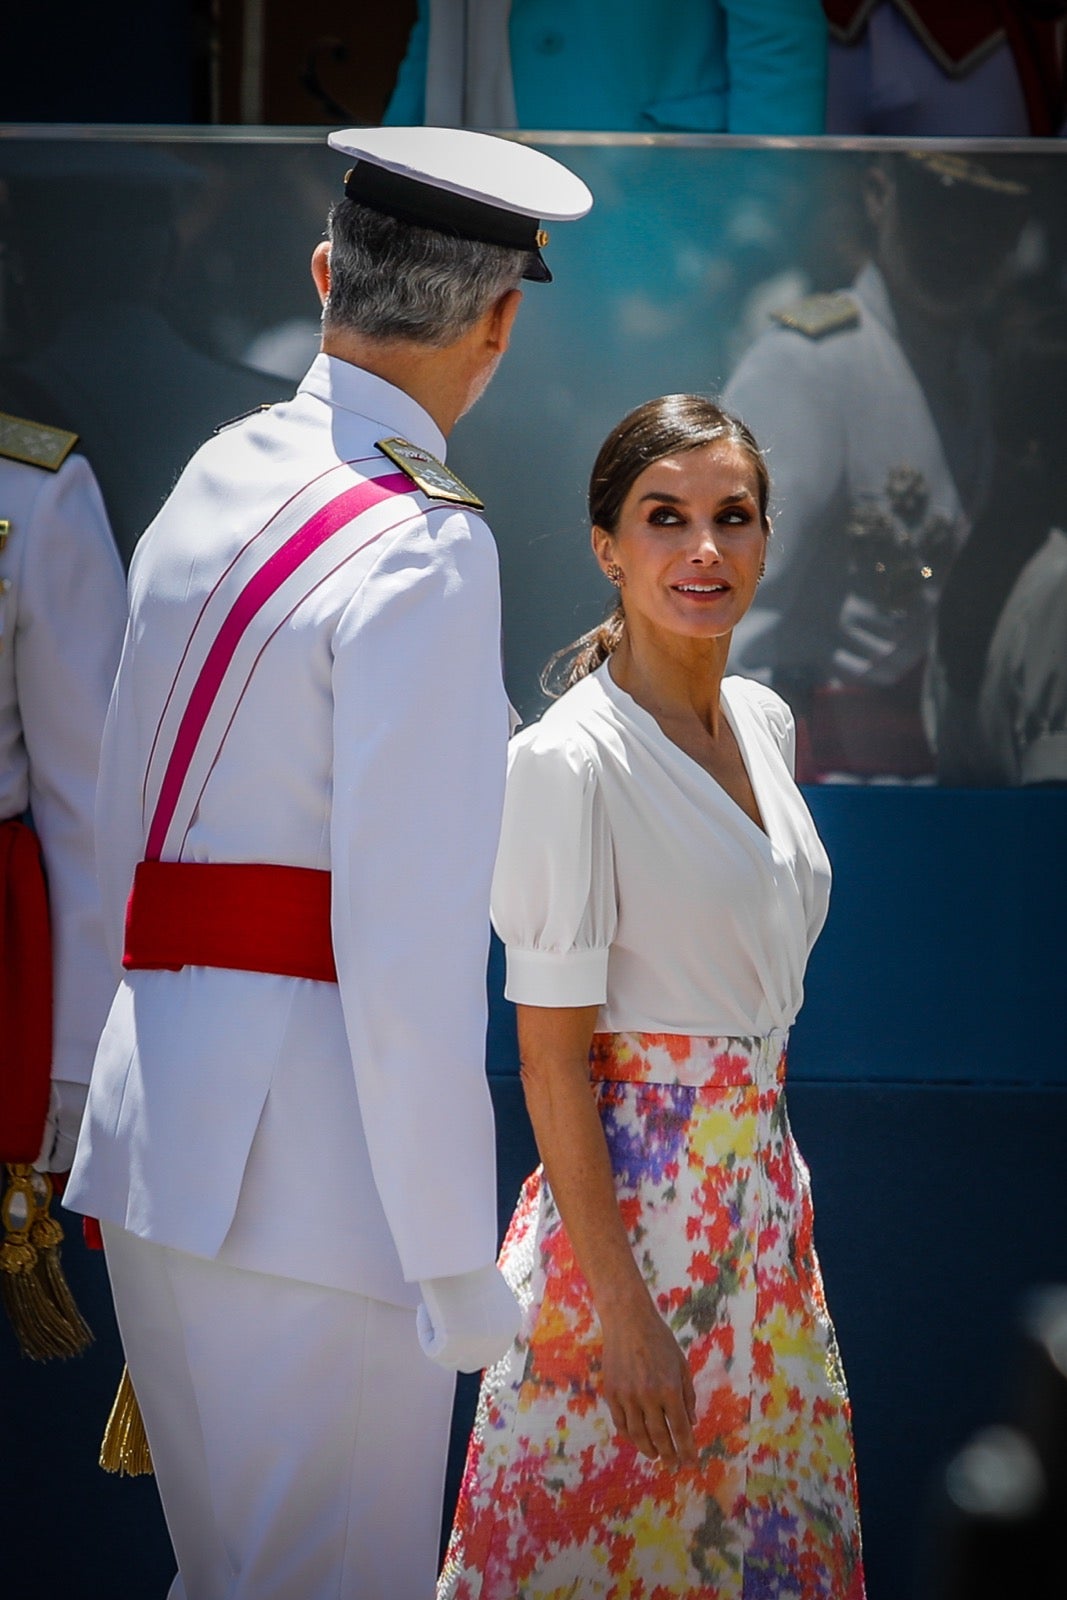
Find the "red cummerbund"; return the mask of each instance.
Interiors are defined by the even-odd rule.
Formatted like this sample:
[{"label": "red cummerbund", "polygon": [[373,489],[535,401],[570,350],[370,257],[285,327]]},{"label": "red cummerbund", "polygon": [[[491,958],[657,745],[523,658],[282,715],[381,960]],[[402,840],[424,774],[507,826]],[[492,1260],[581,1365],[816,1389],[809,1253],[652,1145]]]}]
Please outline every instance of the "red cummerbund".
[{"label": "red cummerbund", "polygon": [[123,966],[128,969],[177,969],[189,965],[245,970],[331,982],[337,982],[331,935],[331,877],[328,871],[275,864],[141,861],[137,867],[127,909]]}]

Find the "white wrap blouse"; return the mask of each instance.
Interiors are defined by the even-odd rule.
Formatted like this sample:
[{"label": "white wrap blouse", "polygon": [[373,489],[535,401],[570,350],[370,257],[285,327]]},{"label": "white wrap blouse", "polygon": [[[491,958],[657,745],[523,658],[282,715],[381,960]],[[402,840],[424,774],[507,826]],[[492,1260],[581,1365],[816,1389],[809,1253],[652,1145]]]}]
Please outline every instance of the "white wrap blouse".
[{"label": "white wrap blouse", "polygon": [[789,1028],[801,1007],[806,960],[826,918],[830,864],[793,776],[794,728],[790,710],[775,692],[747,678],[726,677],[721,692],[723,709],[740,747],[766,831],[756,825],[712,776],[666,736],[655,719],[614,683],[606,662],[511,742],[505,811],[493,886],[493,921],[507,949],[507,997],[522,1004],[550,1007],[599,1005],[598,1031],[751,1036]]}]

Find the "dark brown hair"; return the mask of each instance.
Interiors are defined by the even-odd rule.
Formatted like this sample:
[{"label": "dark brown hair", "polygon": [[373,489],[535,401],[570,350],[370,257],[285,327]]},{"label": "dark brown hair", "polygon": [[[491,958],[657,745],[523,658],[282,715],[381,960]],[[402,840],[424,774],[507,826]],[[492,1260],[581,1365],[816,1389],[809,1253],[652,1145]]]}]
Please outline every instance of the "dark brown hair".
[{"label": "dark brown hair", "polygon": [[[770,482],[767,467],[757,442],[745,424],[705,397],[693,394],[673,394],[650,400],[624,417],[606,438],[593,465],[588,494],[590,523],[613,535],[629,491],[640,474],[656,461],[719,442],[738,446],[752,463],[756,476],[760,521],[767,531]],[[555,697],[599,667],[616,650],[624,631],[624,614],[621,598],[603,622],[552,656],[540,676],[543,692]]]}]

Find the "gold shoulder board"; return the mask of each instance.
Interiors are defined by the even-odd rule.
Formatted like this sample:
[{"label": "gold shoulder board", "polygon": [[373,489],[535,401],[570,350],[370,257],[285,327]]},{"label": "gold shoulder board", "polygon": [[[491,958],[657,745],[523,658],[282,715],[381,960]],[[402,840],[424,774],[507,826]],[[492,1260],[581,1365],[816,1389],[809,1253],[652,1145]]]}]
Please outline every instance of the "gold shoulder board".
[{"label": "gold shoulder board", "polygon": [[0,456],[52,471],[58,471],[79,438],[76,433],[31,421],[0,412]]},{"label": "gold shoulder board", "polygon": [[478,510],[484,510],[484,502],[444,465],[428,452],[398,437],[376,441],[377,448],[405,473],[409,476],[419,489],[432,498],[469,506]]},{"label": "gold shoulder board", "polygon": [[815,293],[782,310],[772,313],[773,320],[785,327],[799,332],[811,339],[817,339],[858,326],[860,321],[859,311],[851,297],[842,293]]}]

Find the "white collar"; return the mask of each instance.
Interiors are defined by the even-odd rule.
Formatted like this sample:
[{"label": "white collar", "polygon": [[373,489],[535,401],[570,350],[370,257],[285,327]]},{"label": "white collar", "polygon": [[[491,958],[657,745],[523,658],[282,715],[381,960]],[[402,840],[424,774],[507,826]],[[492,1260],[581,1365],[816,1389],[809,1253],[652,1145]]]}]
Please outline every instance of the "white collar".
[{"label": "white collar", "polygon": [[394,434],[428,451],[443,462],[447,447],[446,439],[428,412],[409,394],[382,378],[345,360],[320,353],[315,358],[297,391],[310,393],[332,405],[373,421],[385,435]]}]

